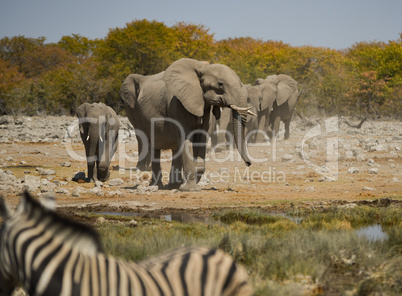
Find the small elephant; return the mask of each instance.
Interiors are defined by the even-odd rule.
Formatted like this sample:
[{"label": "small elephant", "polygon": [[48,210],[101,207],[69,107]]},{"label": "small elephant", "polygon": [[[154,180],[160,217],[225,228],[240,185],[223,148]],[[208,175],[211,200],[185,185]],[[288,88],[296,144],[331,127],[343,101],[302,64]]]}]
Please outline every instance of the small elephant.
[{"label": "small elephant", "polygon": [[[90,182],[98,180],[103,182],[107,180],[110,175],[109,168],[110,162],[117,149],[118,141],[118,134],[120,122],[115,112],[111,107],[107,106],[103,103],[84,103],[77,108],[76,112],[79,122],[79,127],[81,138],[84,143],[87,161],[88,176],[87,181]],[[94,170],[96,164],[96,171]]]},{"label": "small elephant", "polygon": [[[138,135],[140,161],[146,167],[147,159],[151,159],[152,173],[152,184],[163,188],[160,158],[160,150],[165,149],[171,149],[173,155],[168,188],[179,188],[183,191],[201,190],[197,184],[205,170],[206,143],[208,136],[207,132],[211,113],[218,117],[220,112],[219,107],[229,107],[232,112],[236,143],[241,156],[247,165],[251,164],[244,139],[244,129],[247,116],[247,90],[235,72],[225,65],[215,64],[184,58],[175,62],[164,71],[156,75],[146,76],[131,73],[125,80],[120,90],[120,95],[123,101],[128,118],[133,125]],[[210,112],[212,107],[215,112]]]},{"label": "small elephant", "polygon": [[253,141],[257,141],[257,135],[261,133],[255,131],[261,131],[266,132],[271,139],[278,134],[280,122],[283,121],[285,125],[285,134],[284,138],[288,139],[290,135],[289,127],[295,105],[299,97],[298,86],[297,82],[292,78],[283,74],[278,75],[273,75],[269,76],[265,79],[257,79],[256,85],[247,87],[249,104],[256,110],[258,116],[254,119],[249,120],[246,126],[248,133],[253,131],[253,135],[249,139]]}]

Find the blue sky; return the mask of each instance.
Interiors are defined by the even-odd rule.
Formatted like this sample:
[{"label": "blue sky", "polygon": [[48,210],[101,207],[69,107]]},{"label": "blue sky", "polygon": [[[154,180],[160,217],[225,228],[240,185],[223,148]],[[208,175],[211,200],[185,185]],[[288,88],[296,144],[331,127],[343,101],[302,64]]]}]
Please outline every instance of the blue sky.
[{"label": "blue sky", "polygon": [[207,27],[217,40],[236,37],[250,37],[266,40],[280,40],[295,46],[310,45],[340,49],[347,48],[360,41],[385,41],[398,39],[402,28],[402,0],[266,0],[148,0],[22,0],[0,0],[0,38],[21,35],[34,38],[45,36],[48,42],[57,42],[65,35],[78,34],[92,39],[105,37],[110,28],[123,28],[127,23],[137,19],[157,20],[171,26],[178,22],[183,21]]}]

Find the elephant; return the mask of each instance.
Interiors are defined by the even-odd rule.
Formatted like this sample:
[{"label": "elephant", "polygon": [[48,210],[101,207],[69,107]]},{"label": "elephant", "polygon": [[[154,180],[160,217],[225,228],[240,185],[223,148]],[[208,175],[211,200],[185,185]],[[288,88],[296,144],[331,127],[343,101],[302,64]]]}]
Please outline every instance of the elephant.
[{"label": "elephant", "polygon": [[206,143],[208,138],[207,132],[209,125],[210,115],[219,117],[221,107],[229,107],[232,112],[236,143],[241,156],[247,166],[251,165],[244,137],[244,129],[248,111],[247,102],[247,90],[235,72],[227,66],[220,64],[211,64],[193,59],[183,58],[174,62],[163,72],[153,75],[130,74],[126,77],[120,90],[120,96],[124,104],[127,116],[134,127],[139,139],[139,163],[146,164],[149,158],[151,160],[152,174],[152,180],[151,184],[163,189],[160,155],[162,149],[172,149],[172,163],[167,188],[178,188],[182,191],[196,191],[200,190],[198,183],[205,170]]},{"label": "elephant", "polygon": [[[79,121],[79,129],[82,141],[84,142],[87,164],[88,176],[86,180],[88,182],[96,181],[98,180],[103,182],[107,180],[110,175],[109,168],[110,162],[117,149],[118,141],[118,134],[120,122],[117,115],[113,109],[103,103],[92,103],[94,104],[84,103],[75,110]],[[96,171],[94,170],[96,165]]]},{"label": "elephant", "polygon": [[290,135],[289,127],[295,105],[299,97],[298,86],[297,82],[289,76],[282,74],[269,76],[265,79],[257,79],[256,84],[247,88],[248,92],[248,102],[254,108],[258,115],[255,119],[251,118],[247,123],[246,127],[247,133],[251,132],[255,133],[249,137],[251,141],[257,141],[257,137],[260,133],[256,130],[266,132],[271,139],[277,135],[279,131],[280,122],[283,121],[285,125],[285,133],[284,138],[288,139]]}]

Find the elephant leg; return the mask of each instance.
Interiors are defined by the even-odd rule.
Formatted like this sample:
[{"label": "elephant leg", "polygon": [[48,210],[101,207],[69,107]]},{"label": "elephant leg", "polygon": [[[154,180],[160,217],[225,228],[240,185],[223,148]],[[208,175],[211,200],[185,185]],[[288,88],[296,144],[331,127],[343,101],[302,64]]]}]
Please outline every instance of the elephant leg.
[{"label": "elephant leg", "polygon": [[277,116],[274,118],[273,125],[274,135],[277,136],[279,132],[279,130],[281,119],[279,116]]},{"label": "elephant leg", "polygon": [[284,120],[285,128],[285,132],[284,139],[288,139],[290,135],[290,120],[286,120],[285,122]]},{"label": "elephant leg", "polygon": [[87,172],[88,176],[87,177],[86,182],[93,182],[97,180],[96,168],[95,168],[97,160],[97,156],[98,151],[97,147],[98,143],[97,142],[93,142],[85,141],[85,148],[87,163]]},{"label": "elephant leg", "polygon": [[269,124],[268,119],[267,111],[264,110],[258,114],[258,132],[256,135],[256,142],[263,142],[265,139],[265,134],[267,130]]},{"label": "elephant leg", "polygon": [[[207,139],[206,134],[202,133],[199,133],[194,136],[193,148],[194,156],[195,167],[196,181],[197,185],[200,180],[205,172],[205,165],[206,147],[206,143]],[[195,148],[194,146],[195,143]]]},{"label": "elephant leg", "polygon": [[[142,143],[143,139],[142,138],[137,136],[138,150],[138,157],[139,157],[136,168],[141,171],[148,171],[151,161],[151,152],[150,145],[145,144],[145,146],[143,142]],[[149,148],[147,149],[145,151],[145,148]]]},{"label": "elephant leg", "polygon": [[183,182],[182,173],[183,164],[182,160],[182,156],[177,153],[177,151],[172,151],[173,157],[172,161],[172,165],[169,177],[169,182],[167,186],[167,189],[178,189]]},{"label": "elephant leg", "polygon": [[152,159],[152,180],[150,184],[152,186],[158,186],[159,188],[163,188],[162,179],[162,171],[160,161],[161,150],[158,149],[154,149],[154,151]]},{"label": "elephant leg", "polygon": [[97,179],[96,176],[95,165],[95,161],[91,161],[87,160],[87,166],[88,176],[86,182],[92,182],[96,180]]},{"label": "elephant leg", "polygon": [[180,186],[180,190],[185,191],[200,191],[200,189],[196,182],[197,180],[196,174],[194,157],[193,148],[193,142],[188,139],[186,139],[184,143],[184,149],[182,153],[183,167],[184,183]]}]

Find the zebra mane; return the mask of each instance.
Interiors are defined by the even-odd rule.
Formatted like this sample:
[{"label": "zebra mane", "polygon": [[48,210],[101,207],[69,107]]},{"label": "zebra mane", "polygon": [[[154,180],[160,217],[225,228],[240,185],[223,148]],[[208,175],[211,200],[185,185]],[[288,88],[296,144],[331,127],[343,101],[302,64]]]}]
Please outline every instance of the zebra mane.
[{"label": "zebra mane", "polygon": [[[25,191],[21,200],[17,208],[16,213],[22,214],[23,213],[31,219],[35,219],[39,223],[46,218],[47,219],[51,219],[51,226],[59,226],[64,229],[68,229],[73,232],[69,237],[73,237],[74,243],[73,247],[75,246],[79,248],[82,247],[82,251],[93,250],[96,252],[102,252],[103,250],[99,235],[93,228],[60,215],[54,211],[44,206],[36,200],[26,191]],[[53,232],[53,236],[58,237],[58,231]]]}]

